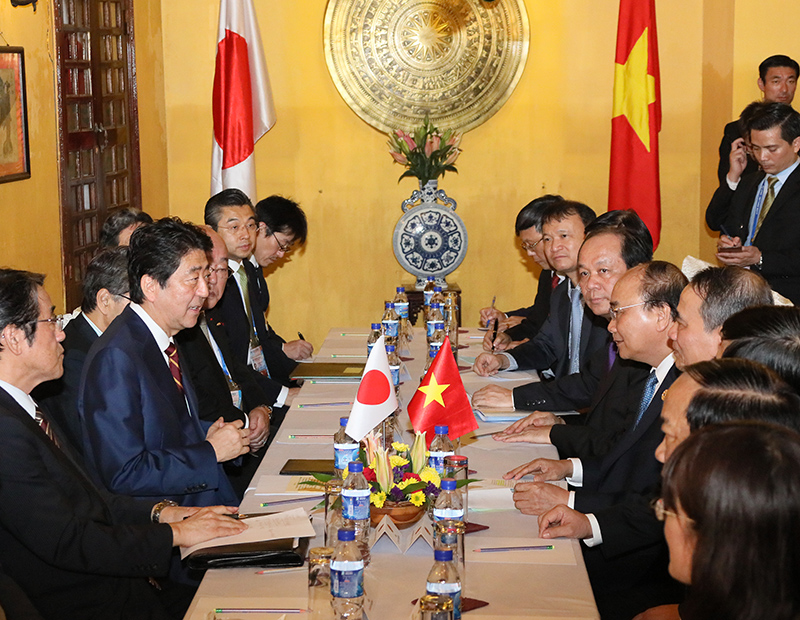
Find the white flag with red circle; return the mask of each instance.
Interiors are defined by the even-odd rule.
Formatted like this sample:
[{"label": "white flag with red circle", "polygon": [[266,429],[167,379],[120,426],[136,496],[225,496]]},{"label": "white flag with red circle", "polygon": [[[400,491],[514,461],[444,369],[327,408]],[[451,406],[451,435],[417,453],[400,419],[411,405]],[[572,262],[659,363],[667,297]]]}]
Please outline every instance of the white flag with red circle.
[{"label": "white flag with red circle", "polygon": [[224,189],[235,188],[242,190],[254,203],[257,199],[254,154],[254,145],[274,124],[276,119],[271,90],[256,16],[252,0],[221,0],[212,106],[213,110],[214,137],[212,151],[211,195],[216,194]]},{"label": "white flag with red circle", "polygon": [[346,433],[356,441],[360,441],[371,430],[397,409],[398,404],[391,376],[383,335],[375,343],[368,358],[346,428]]}]

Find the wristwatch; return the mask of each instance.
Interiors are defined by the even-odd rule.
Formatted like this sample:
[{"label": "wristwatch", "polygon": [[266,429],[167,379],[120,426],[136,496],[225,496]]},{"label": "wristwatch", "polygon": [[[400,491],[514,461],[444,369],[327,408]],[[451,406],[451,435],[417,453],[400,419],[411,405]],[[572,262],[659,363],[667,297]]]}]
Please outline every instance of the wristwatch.
[{"label": "wristwatch", "polygon": [[160,517],[163,510],[168,507],[176,507],[179,505],[177,503],[171,500],[164,499],[153,506],[151,513],[151,518],[152,522],[157,524],[160,523]]}]

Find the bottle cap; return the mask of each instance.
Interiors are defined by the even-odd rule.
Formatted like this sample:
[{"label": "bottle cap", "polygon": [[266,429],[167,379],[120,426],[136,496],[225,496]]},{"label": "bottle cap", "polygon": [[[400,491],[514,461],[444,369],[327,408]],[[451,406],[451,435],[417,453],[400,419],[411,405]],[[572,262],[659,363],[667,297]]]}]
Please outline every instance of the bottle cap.
[{"label": "bottle cap", "polygon": [[442,287],[438,286],[435,286],[434,288],[434,292],[442,292]]},{"label": "bottle cap", "polygon": [[395,288],[398,293],[405,292],[405,287],[403,286],[399,286]]},{"label": "bottle cap", "polygon": [[340,427],[344,427],[347,425],[349,418],[347,417],[341,417],[340,420]]},{"label": "bottle cap", "polygon": [[429,357],[431,358],[435,358],[437,353],[437,351],[432,350],[430,351],[429,352]]},{"label": "bottle cap", "polygon": [[371,329],[374,330],[380,330],[381,326],[381,324],[379,323],[372,323],[371,325]]},{"label": "bottle cap", "polygon": [[[338,529],[338,540],[343,541],[355,541],[355,531],[352,529]],[[451,556],[453,551],[450,550]]]},{"label": "bottle cap", "polygon": [[395,345],[386,345],[386,350],[388,352],[386,353],[395,351]]},{"label": "bottle cap", "polygon": [[353,461],[348,464],[348,469],[349,473],[359,473],[363,472],[363,464],[359,461]]},{"label": "bottle cap", "polygon": [[386,301],[385,304],[385,308],[387,309],[392,308],[394,307],[394,303],[391,301]]},{"label": "bottle cap", "polygon": [[442,478],[441,481],[441,486],[442,490],[446,490],[451,491],[456,490],[457,483],[455,479],[449,478]]},{"label": "bottle cap", "polygon": [[437,321],[434,323],[435,329],[444,329],[444,322],[440,321]]},{"label": "bottle cap", "polygon": [[427,281],[433,281],[435,280],[434,276],[427,276]]},{"label": "bottle cap", "polygon": [[436,435],[443,434],[447,434],[449,431],[449,427],[446,425],[435,425],[434,431]]},{"label": "bottle cap", "polygon": [[[435,561],[452,561],[453,557],[453,553],[452,549],[440,549],[434,551],[434,557]],[[341,532],[346,530],[339,530],[340,534],[340,541],[341,539]]]}]

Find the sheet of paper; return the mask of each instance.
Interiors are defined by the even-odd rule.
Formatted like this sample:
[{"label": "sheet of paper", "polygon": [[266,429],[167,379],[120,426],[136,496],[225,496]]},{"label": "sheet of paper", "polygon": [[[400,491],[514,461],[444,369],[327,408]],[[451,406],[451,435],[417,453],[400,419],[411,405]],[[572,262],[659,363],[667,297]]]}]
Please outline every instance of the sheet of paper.
[{"label": "sheet of paper", "polygon": [[[530,564],[575,565],[576,561],[572,541],[564,539],[549,540],[537,538],[508,538],[482,537],[480,538],[466,538],[465,543],[465,556],[466,562]],[[553,545],[553,549],[528,550],[509,550],[493,552],[476,552],[474,549],[531,546],[541,546]]]},{"label": "sheet of paper", "polygon": [[[275,439],[275,443],[284,444],[307,445],[328,445],[332,444],[332,440],[335,430],[321,428],[305,429],[298,430],[294,429],[281,428]],[[307,411],[316,411],[322,408],[314,408]]]},{"label": "sheet of paper", "polygon": [[[255,495],[317,495],[324,491],[324,486],[312,476],[293,476],[271,475],[266,474],[261,476],[256,486]],[[315,485],[299,484],[302,482],[315,482]]]},{"label": "sheet of paper", "polygon": [[470,489],[468,497],[469,507],[469,511],[489,511],[516,510],[513,499],[513,495],[512,488],[499,486],[495,488]]},{"label": "sheet of paper", "polygon": [[249,528],[240,534],[216,539],[187,548],[181,548],[181,558],[184,558],[196,550],[218,546],[290,538],[312,537],[316,534],[305,510],[300,507],[289,511],[264,516],[247,518],[246,522]]}]

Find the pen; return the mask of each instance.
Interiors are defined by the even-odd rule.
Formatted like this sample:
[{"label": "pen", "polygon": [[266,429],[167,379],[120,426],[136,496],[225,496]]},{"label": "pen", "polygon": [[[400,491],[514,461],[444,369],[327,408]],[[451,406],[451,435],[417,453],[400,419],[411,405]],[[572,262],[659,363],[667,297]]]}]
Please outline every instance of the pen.
[{"label": "pen", "polygon": [[495,432],[491,432],[479,434],[474,435],[475,438],[479,438],[483,437],[492,436],[498,434],[500,434],[504,431],[493,431]]},{"label": "pen", "polygon": [[298,331],[297,333],[300,340],[306,341],[302,333]]},{"label": "pen", "polygon": [[267,608],[216,608],[214,613],[224,614],[247,613],[269,613],[276,614],[280,613],[287,614],[305,613],[308,610],[302,609]]},{"label": "pen", "polygon": [[720,232],[721,232],[725,235],[732,238],[732,236],[727,230],[724,226],[725,225],[720,225]]},{"label": "pen", "polygon": [[336,406],[346,406],[354,404],[352,401],[343,401],[341,402],[328,402],[320,403],[298,404],[296,408],[311,408],[315,407]]},{"label": "pen", "polygon": [[309,384],[356,384],[360,381],[360,377],[355,377],[351,380],[331,380],[325,379],[309,380]]},{"label": "pen", "polygon": [[531,546],[521,546],[499,547],[478,548],[473,550],[474,552],[487,553],[509,551],[517,551],[540,550],[550,550],[554,549],[554,545],[533,545]]},{"label": "pen", "polygon": [[291,503],[293,503],[323,499],[326,496],[322,495],[313,495],[311,496],[282,500],[268,502],[264,502],[259,505],[262,507],[267,507]]},{"label": "pen", "polygon": [[495,347],[494,342],[497,336],[498,326],[499,322],[497,318],[495,318],[494,322],[494,326],[492,336],[492,353],[494,353],[495,349]]},{"label": "pen", "polygon": [[368,356],[361,354],[331,354],[330,357],[333,358],[365,358]]},{"label": "pen", "polygon": [[288,435],[288,439],[303,438],[329,438],[333,435],[323,434],[292,434]]},{"label": "pen", "polygon": [[367,336],[370,334],[364,333],[340,333],[340,336]]}]

